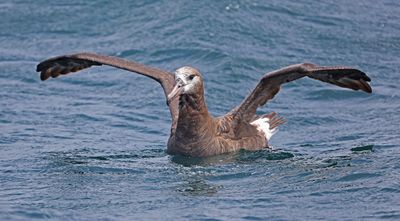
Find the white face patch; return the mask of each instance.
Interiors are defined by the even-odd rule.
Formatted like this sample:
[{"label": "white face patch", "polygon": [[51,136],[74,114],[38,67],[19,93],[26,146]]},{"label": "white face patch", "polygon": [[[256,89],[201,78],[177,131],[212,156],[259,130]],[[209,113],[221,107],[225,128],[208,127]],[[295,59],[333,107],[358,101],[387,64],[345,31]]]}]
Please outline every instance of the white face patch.
[{"label": "white face patch", "polygon": [[193,68],[189,67],[184,67],[177,69],[175,73],[175,77],[183,82],[183,93],[185,94],[196,93],[195,89],[198,84],[201,84],[201,80],[200,76],[196,75],[195,72],[196,72]]}]

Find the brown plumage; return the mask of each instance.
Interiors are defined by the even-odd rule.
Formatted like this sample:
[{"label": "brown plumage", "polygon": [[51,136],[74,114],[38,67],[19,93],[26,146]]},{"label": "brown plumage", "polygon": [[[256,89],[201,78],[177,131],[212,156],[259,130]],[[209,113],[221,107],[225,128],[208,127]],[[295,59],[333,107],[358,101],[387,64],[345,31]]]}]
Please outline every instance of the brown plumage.
[{"label": "brown plumage", "polygon": [[175,71],[175,75],[168,72],[116,57],[106,56],[89,53],[82,53],[78,54],[67,55],[51,58],[38,64],[37,69],[42,80],[53,78],[94,66],[107,65],[137,73],[151,78],[160,83],[163,88],[171,114],[172,120],[171,132],[166,151],[171,154],[178,154],[197,157],[208,156],[231,152],[241,149],[256,150],[268,147],[268,140],[278,126],[286,122],[274,112],[257,116],[256,111],[258,107],[263,105],[278,93],[282,84],[304,77],[308,77],[339,86],[356,90],[361,90],[371,94],[370,78],[364,73],[356,69],[345,67],[323,67],[307,63],[291,65],[264,75],[255,88],[244,100],[241,104],[222,117],[212,117],[209,113],[204,98],[204,83],[203,78],[199,71],[190,67],[182,67]]}]

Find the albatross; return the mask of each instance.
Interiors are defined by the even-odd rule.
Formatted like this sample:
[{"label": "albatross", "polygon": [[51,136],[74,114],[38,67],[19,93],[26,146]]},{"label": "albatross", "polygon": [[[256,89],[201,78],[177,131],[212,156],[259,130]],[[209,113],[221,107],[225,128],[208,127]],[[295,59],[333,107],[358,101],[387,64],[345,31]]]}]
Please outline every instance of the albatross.
[{"label": "albatross", "polygon": [[256,113],[258,107],[262,106],[279,92],[281,85],[301,78],[307,77],[353,90],[361,90],[368,93],[373,92],[369,84],[371,80],[364,72],[357,69],[341,66],[319,66],[309,63],[294,64],[265,74],[261,78],[256,86],[243,101],[224,116],[214,117],[209,113],[204,96],[204,79],[198,70],[192,67],[186,66],[179,68],[173,73],[113,56],[108,56],[91,53],[77,53],[79,54],[65,55],[51,58],[43,61],[37,65],[37,72],[40,72],[40,78],[44,81],[51,77],[54,78],[94,66],[107,65],[146,76],[155,80],[162,86],[172,119],[171,131],[167,146],[167,153],[196,157],[204,157],[237,151],[241,149],[254,150],[269,148],[269,140],[276,131],[278,126],[286,121],[274,112],[260,115]]}]

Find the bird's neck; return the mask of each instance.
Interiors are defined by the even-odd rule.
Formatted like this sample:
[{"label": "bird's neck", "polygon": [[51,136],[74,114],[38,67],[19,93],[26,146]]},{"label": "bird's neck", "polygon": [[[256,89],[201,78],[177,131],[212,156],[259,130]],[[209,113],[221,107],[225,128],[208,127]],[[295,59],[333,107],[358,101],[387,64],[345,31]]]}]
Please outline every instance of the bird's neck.
[{"label": "bird's neck", "polygon": [[192,114],[197,113],[202,113],[207,112],[208,114],[208,110],[205,102],[204,95],[205,94],[184,94],[180,96],[179,101],[179,111],[183,113],[188,112]]},{"label": "bird's neck", "polygon": [[205,133],[209,125],[212,121],[212,118],[208,111],[204,98],[204,94],[200,93],[199,94],[189,95],[184,94],[180,97],[179,104],[179,115],[177,125],[180,131],[184,132],[186,136],[193,136],[201,132]]}]

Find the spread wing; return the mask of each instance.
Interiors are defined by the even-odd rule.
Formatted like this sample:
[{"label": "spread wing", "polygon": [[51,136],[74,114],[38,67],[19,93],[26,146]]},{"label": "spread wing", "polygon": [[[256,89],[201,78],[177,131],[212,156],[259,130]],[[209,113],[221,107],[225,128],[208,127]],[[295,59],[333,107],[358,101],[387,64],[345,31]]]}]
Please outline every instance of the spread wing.
[{"label": "spread wing", "polygon": [[343,67],[327,67],[317,66],[313,64],[306,63],[302,64],[299,64],[288,66],[278,70],[265,74],[260,80],[258,84],[255,88],[244,100],[240,105],[232,110],[229,114],[233,118],[234,126],[244,122],[250,122],[255,117],[257,108],[263,105],[277,94],[282,84],[290,82],[306,76],[315,79],[342,87],[357,90],[361,90],[369,93],[373,92],[370,86],[367,82],[370,82],[370,78],[366,74],[359,70],[353,68]]},{"label": "spread wing", "polygon": [[[61,75],[64,75],[94,66],[107,65],[122,69],[140,74],[151,78],[160,83],[163,88],[166,97],[172,90],[175,82],[174,77],[171,73],[131,61],[116,57],[100,55],[91,53],[77,53],[79,54],[65,55],[51,58],[41,62],[37,66],[37,72],[41,72],[40,77],[43,81],[51,77],[55,78]],[[177,115],[177,102],[175,99],[169,106],[172,118],[174,122]]]}]

